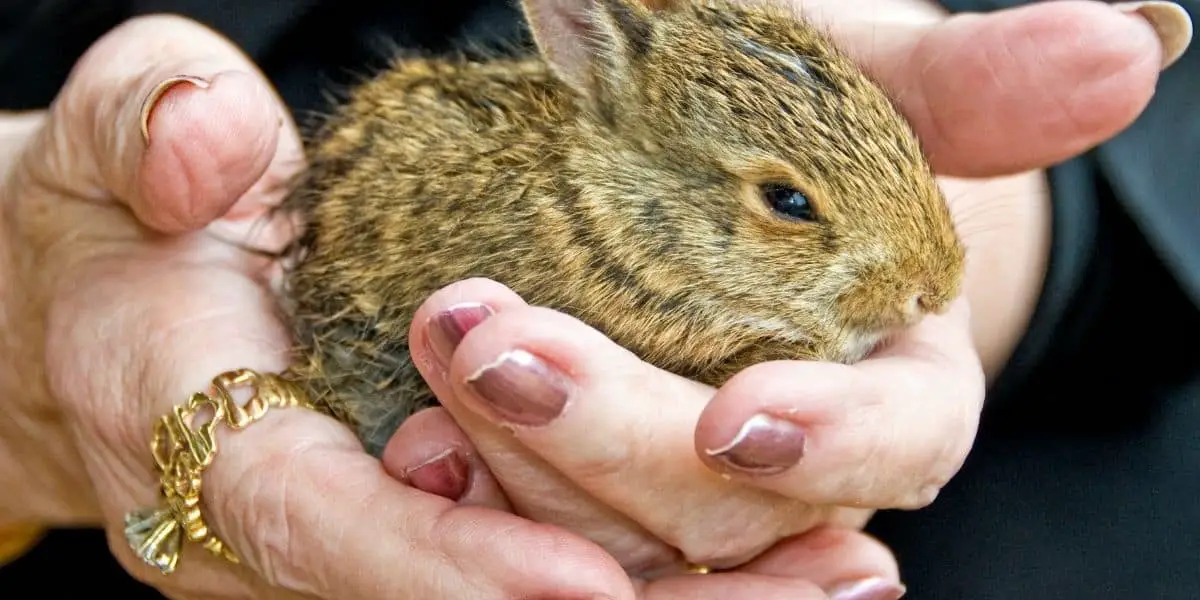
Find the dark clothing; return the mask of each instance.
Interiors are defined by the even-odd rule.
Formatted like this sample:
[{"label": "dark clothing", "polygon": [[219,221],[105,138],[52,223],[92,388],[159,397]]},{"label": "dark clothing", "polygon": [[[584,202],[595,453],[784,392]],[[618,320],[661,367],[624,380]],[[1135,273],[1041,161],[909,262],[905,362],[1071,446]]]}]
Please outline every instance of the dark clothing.
[{"label": "dark clothing", "polygon": [[[1095,600],[1123,598],[1178,600],[1200,597],[1200,354],[1193,341],[1200,338],[1200,67],[1200,50],[1194,48],[1163,76],[1158,93],[1141,119],[1113,141],[1053,169],[1054,237],[1050,269],[1036,315],[1005,374],[992,388],[978,441],[967,464],[934,505],[920,512],[880,514],[869,528],[897,551],[912,599],[921,600]],[[128,0],[124,2],[53,0],[0,9],[0,108],[43,107],[51,100],[74,60],[97,37],[128,16],[153,12],[177,12],[211,25],[245,48],[272,80],[299,118],[324,109],[321,89],[346,85],[386,59],[389,46],[440,51],[456,40],[517,36],[522,30],[514,2],[461,0],[373,5],[343,1]],[[116,580],[125,579],[106,555],[103,537],[92,532],[61,532],[22,560],[0,571],[0,587],[8,599],[63,596],[78,577],[56,577],[47,568],[67,554],[79,556]],[[1028,2],[949,0],[942,3],[954,11],[984,11]],[[1200,0],[1178,0],[1194,15],[1200,15]],[[21,582],[42,586],[27,594],[17,591]]]}]

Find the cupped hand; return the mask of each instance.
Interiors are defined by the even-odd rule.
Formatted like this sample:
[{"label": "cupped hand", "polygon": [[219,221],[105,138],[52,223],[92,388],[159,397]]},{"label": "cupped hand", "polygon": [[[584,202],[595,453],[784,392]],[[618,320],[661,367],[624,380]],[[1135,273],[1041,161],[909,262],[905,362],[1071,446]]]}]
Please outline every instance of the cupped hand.
[{"label": "cupped hand", "polygon": [[[480,597],[608,594],[632,598],[630,581],[599,548],[565,532],[494,511],[459,510],[444,499],[407,487],[387,475],[341,424],[310,411],[282,408],[238,434],[218,429],[220,452],[205,476],[203,515],[242,561],[231,566],[195,545],[185,545],[178,570],[166,577],[136,558],[122,532],[126,512],[155,504],[157,487],[149,445],[153,421],[207,386],[219,372],[244,367],[271,373],[285,368],[289,343],[266,282],[272,262],[238,245],[278,251],[293,228],[262,219],[281,184],[302,162],[298,135],[282,105],[252,64],[228,41],[190,21],[166,16],[136,19],[109,32],[81,58],[39,128],[31,132],[4,183],[5,243],[23,310],[11,319],[30,326],[26,347],[44,349],[40,355],[18,357],[47,378],[49,399],[41,408],[62,422],[83,476],[63,488],[89,490],[115,556],[131,574],[173,598],[318,598]],[[550,553],[562,557],[531,572],[527,565]]]},{"label": "cupped hand", "polygon": [[[48,113],[0,117],[3,123],[3,253],[5,273],[3,391],[22,400],[0,420],[6,434],[34,422],[53,424],[22,448],[34,466],[26,478],[45,496],[20,504],[6,497],[2,518],[105,526],[113,552],[131,574],[173,598],[501,598],[722,599],[827,598],[822,583],[868,573],[894,579],[896,566],[885,549],[856,532],[828,528],[791,540],[734,574],[635,581],[601,547],[566,530],[505,513],[503,495],[485,469],[476,470],[474,486],[493,506],[462,505],[397,481],[363,450],[345,426],[301,408],[274,410],[242,432],[217,431],[219,453],[203,478],[202,515],[241,560],[236,566],[186,545],[177,571],[165,576],[135,557],[123,533],[126,512],[155,504],[157,485],[149,449],[152,423],[222,372],[240,367],[276,373],[287,365],[289,343],[269,283],[276,265],[268,256],[282,247],[295,228],[269,217],[285,181],[303,163],[296,128],[262,77],[228,41],[188,20],[161,16],[132,20],[106,35],[84,55]],[[829,548],[842,557],[832,570],[819,550]]]},{"label": "cupped hand", "polygon": [[[415,317],[410,342],[414,358],[444,407],[420,414],[399,430],[384,455],[385,466],[396,476],[468,503],[489,501],[492,491],[474,489],[475,468],[489,468],[517,513],[577,530],[620,557],[633,572],[670,572],[690,561],[719,566],[739,565],[782,539],[824,523],[859,527],[875,509],[927,506],[960,468],[973,443],[983,402],[985,382],[1005,361],[1036,301],[1045,251],[1047,193],[1038,172],[1013,174],[1069,157],[1114,135],[1134,120],[1152,95],[1158,71],[1181,52],[1187,38],[1159,37],[1145,16],[1091,2],[1056,2],[1000,12],[949,18],[923,4],[872,1],[869,22],[856,2],[809,4],[809,11],[830,23],[836,36],[893,93],[942,173],[993,178],[985,181],[942,180],[969,250],[967,295],[948,315],[931,318],[857,365],[776,361],[748,368],[716,391],[646,365],[584,324],[549,309],[529,306],[504,286],[485,280],[462,281],[435,294]],[[465,438],[442,446],[422,433],[421,422],[462,428]],[[1170,32],[1171,8],[1150,2],[1159,31]]]}]

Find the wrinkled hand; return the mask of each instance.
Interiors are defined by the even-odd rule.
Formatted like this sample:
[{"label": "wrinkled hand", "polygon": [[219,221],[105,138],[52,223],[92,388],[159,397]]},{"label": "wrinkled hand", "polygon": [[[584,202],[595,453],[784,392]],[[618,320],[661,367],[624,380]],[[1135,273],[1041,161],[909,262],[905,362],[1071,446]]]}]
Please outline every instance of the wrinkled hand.
[{"label": "wrinkled hand", "polygon": [[[396,476],[465,503],[506,503],[534,520],[564,525],[602,544],[634,572],[669,572],[689,561],[721,566],[739,565],[786,537],[826,522],[861,527],[873,509],[915,509],[929,504],[960,467],[971,448],[983,403],[985,374],[994,374],[1014,346],[1036,299],[1045,252],[1047,194],[1038,172],[1006,176],[1053,163],[1101,142],[1131,123],[1152,95],[1159,67],[1180,53],[1180,39],[1160,41],[1147,20],[1092,2],[1056,2],[992,14],[952,17],[912,2],[808,2],[812,15],[831,21],[836,35],[891,90],[943,174],[995,178],[980,182],[942,179],[970,251],[967,294],[977,313],[973,323],[964,299],[947,315],[930,319],[857,366],[779,361],[750,367],[716,391],[646,365],[584,324],[547,308],[532,307],[498,283],[478,279],[451,285],[430,298],[414,319],[410,350],[444,407],[422,412],[398,430],[383,459]],[[473,487],[473,475],[487,467],[500,482],[503,495]]]},{"label": "wrinkled hand", "polygon": [[[178,571],[166,578],[134,557],[122,534],[124,514],[157,500],[149,446],[152,422],[225,370],[244,367],[272,373],[284,369],[289,345],[269,285],[274,263],[240,246],[275,252],[295,228],[265,219],[284,181],[303,161],[295,127],[261,76],[227,41],[191,22],[170,16],[132,20],[98,41],[80,61],[49,113],[0,117],[3,286],[3,394],[16,400],[0,417],[0,431],[25,473],[10,474],[0,517],[46,523],[103,524],[117,558],[130,573],[173,598],[476,598],[825,599],[821,586],[866,574],[896,579],[896,566],[885,549],[858,533],[826,529],[785,544],[734,574],[634,582],[602,548],[561,528],[541,525],[494,508],[464,506],[398,482],[366,454],[345,426],[305,409],[278,409],[240,433],[217,430],[220,452],[204,477],[203,515],[242,560],[235,567],[187,545]],[[479,469],[474,485],[484,496],[501,497],[495,482]],[[849,558],[830,568],[820,548],[845,548]]]}]

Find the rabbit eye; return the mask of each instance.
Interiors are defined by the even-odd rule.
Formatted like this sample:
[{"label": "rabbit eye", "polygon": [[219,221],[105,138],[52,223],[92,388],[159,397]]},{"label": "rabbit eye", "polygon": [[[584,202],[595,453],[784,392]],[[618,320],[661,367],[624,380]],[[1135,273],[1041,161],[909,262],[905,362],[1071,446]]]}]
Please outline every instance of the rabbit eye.
[{"label": "rabbit eye", "polygon": [[816,215],[811,203],[805,194],[789,185],[783,184],[767,184],[762,187],[763,198],[772,210],[788,218],[806,221],[816,221]]}]

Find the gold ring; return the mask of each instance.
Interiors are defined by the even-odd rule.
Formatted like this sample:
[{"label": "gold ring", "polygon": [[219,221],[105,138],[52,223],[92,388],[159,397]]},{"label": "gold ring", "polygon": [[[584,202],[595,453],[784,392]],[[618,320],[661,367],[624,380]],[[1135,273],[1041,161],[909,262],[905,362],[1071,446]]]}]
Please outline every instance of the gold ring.
[{"label": "gold ring", "polygon": [[[278,375],[258,373],[247,368],[223,373],[213,379],[210,393],[195,393],[182,405],[177,406],[155,423],[151,450],[160,481],[158,505],[131,511],[125,515],[125,537],[130,546],[144,562],[169,576],[177,567],[184,540],[199,544],[213,554],[234,563],[239,559],[206,525],[200,510],[203,471],[209,467],[218,451],[214,428],[222,422],[232,430],[240,430],[262,418],[270,408],[301,407],[312,409],[312,405],[300,387]],[[251,388],[250,398],[240,407],[231,393],[235,388]],[[211,413],[211,418],[200,424],[192,423],[200,413]]]},{"label": "gold ring", "polygon": [[710,567],[704,565],[696,564],[689,564],[686,571],[690,574],[709,574],[711,571]]}]

